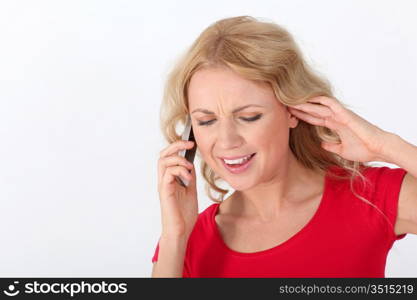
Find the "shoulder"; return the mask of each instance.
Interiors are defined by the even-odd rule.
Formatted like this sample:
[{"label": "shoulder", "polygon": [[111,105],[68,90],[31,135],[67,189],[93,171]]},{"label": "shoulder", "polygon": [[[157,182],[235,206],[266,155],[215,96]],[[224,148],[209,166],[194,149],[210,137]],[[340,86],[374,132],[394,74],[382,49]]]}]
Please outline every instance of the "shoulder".
[{"label": "shoulder", "polygon": [[362,172],[370,177],[372,177],[378,179],[383,179],[384,177],[391,176],[401,176],[401,174],[405,172],[405,170],[401,168],[392,168],[385,166],[366,166]]},{"label": "shoulder", "polygon": [[210,216],[216,209],[216,207],[220,204],[218,203],[214,203],[210,205],[209,206],[199,213],[199,218],[205,218]]},{"label": "shoulder", "polygon": [[403,181],[407,172],[404,168],[394,168],[383,166],[367,165],[360,171],[365,180],[357,177],[354,182],[353,187],[359,194],[368,200],[377,207],[389,224],[389,230],[390,234],[394,240],[403,238],[406,231],[403,230],[397,225],[394,232],[393,228],[401,216],[406,214],[401,213],[401,205],[400,192],[403,185]]},{"label": "shoulder", "polygon": [[331,173],[329,170],[329,179],[331,182],[331,186],[339,191],[347,192],[349,191],[354,192],[377,205],[386,206],[387,202],[392,202],[396,200],[401,187],[401,183],[407,171],[401,168],[392,168],[385,166],[379,166],[367,165],[359,168],[360,174],[352,178],[352,182],[350,179],[351,178],[349,170],[344,169],[338,166],[332,166]]},{"label": "shoulder", "polygon": [[214,219],[214,214],[219,203],[214,203],[210,205],[209,206],[199,213],[198,218],[196,223],[196,227],[202,227],[206,228],[210,226],[211,226],[211,221],[213,217]]},{"label": "shoulder", "polygon": [[370,166],[363,169],[363,174],[367,181],[371,184],[371,188],[375,194],[375,196],[378,196],[382,198],[390,197],[395,198],[397,197],[400,190],[402,181],[407,171],[402,168],[392,168],[385,166]]},{"label": "shoulder", "polygon": [[[405,175],[406,171],[401,168],[392,168],[385,166],[379,166],[367,165],[360,168],[359,171],[360,173],[368,183],[374,183],[372,184],[383,183],[388,183],[393,180],[400,179]],[[350,175],[349,170],[343,168],[338,166],[330,166],[329,169],[329,177],[333,179],[340,179],[349,181]],[[356,176],[354,180],[355,183],[362,181],[361,176]]]}]

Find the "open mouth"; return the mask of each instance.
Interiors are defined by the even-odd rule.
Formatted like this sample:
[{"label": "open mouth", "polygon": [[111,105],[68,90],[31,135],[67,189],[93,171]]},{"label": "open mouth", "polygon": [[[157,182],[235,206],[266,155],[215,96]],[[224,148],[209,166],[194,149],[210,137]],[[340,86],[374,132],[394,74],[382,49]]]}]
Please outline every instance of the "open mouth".
[{"label": "open mouth", "polygon": [[238,167],[243,165],[247,162],[251,160],[252,158],[256,153],[251,154],[248,158],[242,159],[244,160],[240,163],[228,163],[225,161],[226,164],[231,167]]},{"label": "open mouth", "polygon": [[253,158],[256,154],[257,153],[252,153],[249,158],[240,163],[233,163],[235,164],[226,163],[222,158],[223,165],[231,172],[235,174],[238,173],[240,173],[246,170],[250,165],[253,159]]}]

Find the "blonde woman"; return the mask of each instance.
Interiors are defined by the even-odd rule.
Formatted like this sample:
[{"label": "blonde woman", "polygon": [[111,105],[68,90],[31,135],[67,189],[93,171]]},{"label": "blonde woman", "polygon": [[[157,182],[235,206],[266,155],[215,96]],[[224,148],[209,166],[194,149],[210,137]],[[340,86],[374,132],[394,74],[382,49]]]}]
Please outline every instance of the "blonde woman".
[{"label": "blonde woman", "polygon": [[[310,69],[289,32],[277,24],[260,21],[248,15],[220,20],[205,29],[172,70],[167,81],[161,111],[161,128],[169,145],[161,151],[158,163],[158,186],[161,208],[162,232],[152,260],[154,264],[151,277],[384,277],[387,254],[394,242],[409,233],[417,234],[417,147],[407,142],[397,135],[383,130],[365,120],[350,110],[332,94],[330,84]],[[201,173],[206,183],[207,195],[215,202],[199,214],[195,167],[179,155],[178,151],[195,147],[201,162]],[[196,143],[182,141],[176,130],[178,124],[185,122],[188,114],[191,118]],[[400,168],[376,167],[370,165],[371,160],[396,164]],[[227,191],[217,185],[219,180],[227,182],[235,191],[224,200]],[[177,175],[189,181],[188,187],[182,186],[174,179]]]}]

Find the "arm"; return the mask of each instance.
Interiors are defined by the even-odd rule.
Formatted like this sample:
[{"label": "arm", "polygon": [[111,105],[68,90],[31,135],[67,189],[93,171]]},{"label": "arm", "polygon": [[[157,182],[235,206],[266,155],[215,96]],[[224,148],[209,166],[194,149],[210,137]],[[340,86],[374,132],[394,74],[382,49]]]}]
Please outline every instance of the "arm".
[{"label": "arm", "polygon": [[395,226],[395,233],[398,235],[408,233],[417,234],[417,147],[404,140],[399,136],[392,133],[387,134],[387,142],[381,154],[381,161],[382,161],[394,164],[404,169],[408,172],[405,176],[400,190],[397,219]]},{"label": "arm", "polygon": [[394,229],[396,234],[409,233],[417,234],[417,147],[407,142],[397,135],[383,130],[341,105],[339,101],[331,97],[320,96],[309,99],[304,103],[292,106],[288,108],[290,113],[306,122],[318,126],[324,126],[336,132],[340,138],[340,142],[322,142],[322,147],[326,150],[334,153],[348,160],[364,162],[373,161],[381,161],[395,164],[407,171],[402,183],[398,203],[398,210],[396,224]]},{"label": "arm", "polygon": [[158,261],[155,262],[152,271],[152,277],[177,277],[182,278],[184,261],[187,244],[188,239],[180,237],[167,237],[161,236],[159,243]]}]

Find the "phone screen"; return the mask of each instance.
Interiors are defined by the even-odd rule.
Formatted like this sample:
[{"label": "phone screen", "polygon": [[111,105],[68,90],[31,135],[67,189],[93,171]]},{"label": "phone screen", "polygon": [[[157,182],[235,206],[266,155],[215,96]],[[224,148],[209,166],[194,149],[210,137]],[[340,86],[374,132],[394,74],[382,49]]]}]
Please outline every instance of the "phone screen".
[{"label": "phone screen", "polygon": [[[193,163],[194,161],[195,156],[197,147],[195,141],[193,132],[192,127],[191,119],[190,115],[187,115],[187,118],[183,134],[182,135],[182,140],[192,141],[194,142],[194,146],[190,149],[186,149],[179,151],[179,155],[186,158],[190,163]],[[183,182],[182,178],[177,176],[176,181],[180,184],[185,187],[187,186]]]}]

